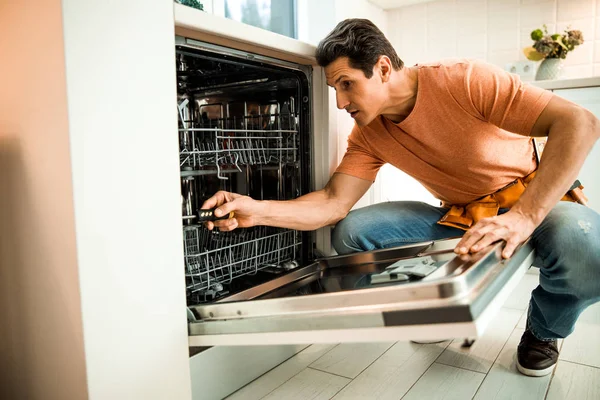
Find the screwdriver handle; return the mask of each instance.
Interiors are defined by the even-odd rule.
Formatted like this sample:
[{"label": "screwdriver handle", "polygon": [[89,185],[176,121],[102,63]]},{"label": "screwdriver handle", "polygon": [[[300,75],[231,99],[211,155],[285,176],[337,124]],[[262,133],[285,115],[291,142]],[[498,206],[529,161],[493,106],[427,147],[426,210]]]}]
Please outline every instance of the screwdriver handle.
[{"label": "screwdriver handle", "polygon": [[229,213],[225,215],[220,217],[216,217],[213,212],[217,209],[215,208],[212,209],[198,210],[198,222],[204,222],[221,220],[233,218],[234,214],[233,210]]}]

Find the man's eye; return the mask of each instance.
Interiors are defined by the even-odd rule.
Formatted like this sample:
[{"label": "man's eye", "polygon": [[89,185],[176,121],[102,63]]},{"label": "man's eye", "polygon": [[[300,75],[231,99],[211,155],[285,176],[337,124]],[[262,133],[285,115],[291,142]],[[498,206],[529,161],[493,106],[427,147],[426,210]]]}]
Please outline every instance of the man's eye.
[{"label": "man's eye", "polygon": [[342,82],[342,86],[344,89],[348,89],[351,85],[351,82],[347,81],[343,81],[345,82]]}]

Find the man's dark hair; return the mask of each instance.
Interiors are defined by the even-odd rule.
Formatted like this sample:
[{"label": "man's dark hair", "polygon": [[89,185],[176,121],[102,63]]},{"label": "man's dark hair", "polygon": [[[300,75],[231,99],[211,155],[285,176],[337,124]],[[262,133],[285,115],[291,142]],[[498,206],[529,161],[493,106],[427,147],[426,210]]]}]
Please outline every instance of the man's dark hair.
[{"label": "man's dark hair", "polygon": [[346,19],[338,24],[319,44],[316,51],[316,58],[319,65],[325,67],[340,57],[348,57],[350,66],[357,69],[361,69],[367,78],[371,78],[373,74],[373,68],[380,56],[384,55],[390,58],[392,65],[395,70],[401,69],[404,64],[395,51],[393,47],[383,34],[370,20],[364,19]]}]

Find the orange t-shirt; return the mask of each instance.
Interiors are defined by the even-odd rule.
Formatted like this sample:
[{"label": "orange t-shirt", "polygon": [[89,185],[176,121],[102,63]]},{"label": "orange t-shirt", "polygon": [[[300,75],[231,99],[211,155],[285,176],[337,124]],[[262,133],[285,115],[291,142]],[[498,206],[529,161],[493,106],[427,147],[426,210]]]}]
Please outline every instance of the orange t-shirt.
[{"label": "orange t-shirt", "polygon": [[382,116],[378,117],[363,129],[355,125],[348,139],[348,149],[336,171],[364,179],[374,181],[378,171],[383,164],[389,163],[415,178],[438,199],[454,204],[464,204],[501,189],[518,178],[526,176],[536,168],[536,160],[530,133],[540,114],[553,96],[551,92],[521,82],[517,76],[480,61],[458,60],[418,66],[418,90],[414,110],[398,124]]}]

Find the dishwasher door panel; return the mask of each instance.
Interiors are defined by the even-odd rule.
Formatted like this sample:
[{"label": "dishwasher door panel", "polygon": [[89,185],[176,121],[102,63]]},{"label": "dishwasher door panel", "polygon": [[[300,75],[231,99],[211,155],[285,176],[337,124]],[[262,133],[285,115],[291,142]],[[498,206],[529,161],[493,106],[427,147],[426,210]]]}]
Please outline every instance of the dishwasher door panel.
[{"label": "dishwasher door panel", "polygon": [[[533,249],[529,243],[522,245],[508,261],[501,258],[502,243],[498,243],[477,254],[462,256],[455,255],[452,250],[459,239],[449,239],[323,259],[278,278],[216,303],[189,307],[197,320],[189,323],[189,342],[191,346],[360,342],[420,339],[474,338],[480,335],[533,261]],[[420,280],[410,269],[428,263],[435,270]],[[409,274],[410,280],[396,281],[399,269]],[[390,282],[381,282],[391,274]]]}]

